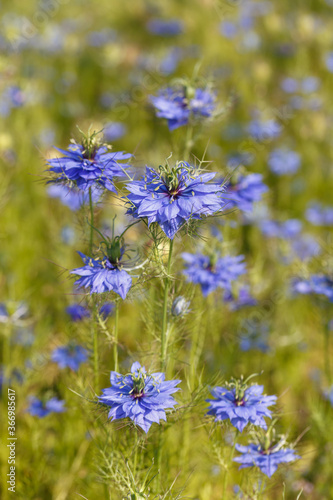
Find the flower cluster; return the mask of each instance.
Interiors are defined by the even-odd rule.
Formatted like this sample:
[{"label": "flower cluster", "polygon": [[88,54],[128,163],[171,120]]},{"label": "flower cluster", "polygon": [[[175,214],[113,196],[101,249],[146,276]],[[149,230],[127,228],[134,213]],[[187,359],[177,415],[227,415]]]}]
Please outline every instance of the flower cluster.
[{"label": "flower cluster", "polygon": [[60,400],[54,397],[46,401],[41,400],[33,396],[29,398],[30,404],[26,411],[31,415],[36,417],[42,418],[52,413],[61,413],[65,411],[64,405],[65,401],[64,400]]},{"label": "flower cluster", "polygon": [[111,387],[102,390],[103,395],[99,397],[100,403],[111,407],[108,416],[112,421],[128,417],[137,425],[139,426],[147,433],[154,422],[158,423],[162,420],[166,420],[166,415],[165,410],[175,407],[176,402],[171,395],[180,389],[175,387],[182,381],[178,380],[165,381],[165,374],[158,372],[159,373],[148,374],[138,361],[132,365],[130,374],[124,375],[112,371],[110,377],[111,383]]},{"label": "flower cluster", "polygon": [[267,408],[276,402],[276,396],[263,396],[263,386],[255,385],[248,387],[243,382],[238,382],[230,384],[230,388],[222,387],[215,387],[211,392],[215,399],[206,401],[210,402],[208,415],[214,415],[216,421],[230,420],[232,425],[242,432],[246,425],[250,423],[256,426],[266,429],[267,427],[264,417],[271,418],[271,411]]},{"label": "flower cluster", "polygon": [[131,205],[127,213],[136,218],[146,218],[149,226],[152,222],[157,222],[168,238],[173,239],[178,230],[187,222],[192,219],[200,219],[223,210],[225,203],[222,198],[224,191],[223,185],[209,182],[215,177],[216,173],[202,173],[185,162],[179,162],[172,168],[160,166],[158,171],[152,168],[146,168],[146,174],[141,180],[132,182],[126,186],[130,193],[127,197]]},{"label": "flower cluster", "polygon": [[323,275],[313,275],[308,279],[297,279],[293,281],[292,287],[293,291],[297,293],[304,294],[312,294],[323,295],[327,297],[331,303],[333,300],[333,281],[330,277]]},{"label": "flower cluster", "polygon": [[186,267],[183,272],[189,282],[200,285],[203,295],[206,296],[218,288],[221,288],[227,291],[231,291],[231,286],[233,281],[246,272],[246,266],[244,262],[242,262],[244,256],[227,256],[219,258],[215,256],[212,257],[207,255],[199,254],[191,254],[186,252],[181,254],[185,262]]},{"label": "flower cluster", "polygon": [[178,89],[168,88],[162,91],[157,97],[151,96],[150,100],[157,111],[156,116],[167,119],[169,130],[173,130],[187,124],[192,120],[211,117],[216,107],[215,100],[215,94],[209,89],[198,88],[194,89],[185,86]]},{"label": "flower cluster", "polygon": [[80,345],[72,345],[70,344],[66,346],[60,346],[54,349],[52,353],[51,359],[61,368],[65,368],[67,367],[74,371],[77,371],[82,363],[86,361],[88,357],[88,351]]},{"label": "flower cluster", "polygon": [[305,215],[308,221],[312,224],[318,226],[333,226],[333,207],[329,206],[330,207],[325,207],[318,203],[312,203],[307,209]]}]

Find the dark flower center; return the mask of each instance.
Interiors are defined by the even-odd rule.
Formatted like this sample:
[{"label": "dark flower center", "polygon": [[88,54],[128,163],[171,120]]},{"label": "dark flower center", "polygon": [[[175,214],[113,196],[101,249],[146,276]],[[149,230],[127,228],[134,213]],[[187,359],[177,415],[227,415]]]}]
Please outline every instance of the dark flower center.
[{"label": "dark flower center", "polygon": [[135,399],[139,399],[141,398],[145,395],[142,389],[140,392],[135,392],[135,390],[132,394],[132,398]]},{"label": "dark flower center", "polygon": [[245,406],[245,402],[244,399],[238,400],[239,399],[235,399],[235,404],[237,407],[241,406]]},{"label": "dark flower center", "polygon": [[179,193],[179,189],[178,187],[176,188],[171,187],[173,188],[168,188],[168,192],[171,197],[174,197],[178,195]]}]

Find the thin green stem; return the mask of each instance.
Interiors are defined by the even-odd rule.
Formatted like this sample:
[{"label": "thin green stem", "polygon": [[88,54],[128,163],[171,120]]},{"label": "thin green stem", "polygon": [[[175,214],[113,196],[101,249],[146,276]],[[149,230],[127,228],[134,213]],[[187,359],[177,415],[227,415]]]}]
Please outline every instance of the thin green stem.
[{"label": "thin green stem", "polygon": [[193,145],[193,126],[188,126],[187,130],[186,137],[184,152],[184,157],[185,161],[188,161],[189,160],[189,156]]},{"label": "thin green stem", "polygon": [[90,234],[89,253],[90,258],[92,255],[93,244],[94,218],[94,212],[92,198],[92,191],[90,186],[89,191],[89,196],[90,216]]},{"label": "thin green stem", "polygon": [[166,363],[167,345],[167,340],[168,318],[167,309],[168,301],[168,297],[170,285],[170,280],[169,276],[170,276],[172,256],[173,244],[173,240],[170,240],[168,261],[167,268],[167,276],[165,279],[164,295],[163,310],[162,322],[161,343],[161,358],[162,370],[164,371]]},{"label": "thin green stem", "polygon": [[224,474],[223,487],[223,494],[222,498],[225,498],[226,496],[228,484],[229,468],[232,464],[233,456],[234,456],[235,448],[237,441],[238,434],[238,430],[237,429],[234,438],[233,446],[230,454],[228,462],[229,462]]},{"label": "thin green stem", "polygon": [[91,329],[93,342],[94,364],[94,371],[95,387],[95,391],[98,392],[99,386],[99,369],[98,371],[99,363],[98,334],[96,326],[96,305],[94,301],[93,303],[93,313],[91,323]]},{"label": "thin green stem", "polygon": [[119,315],[119,301],[117,300],[115,304],[115,318],[114,337],[113,351],[114,355],[114,369],[117,373],[118,371],[118,335]]},{"label": "thin green stem", "polygon": [[325,371],[328,383],[331,384],[331,375],[330,354],[330,335],[329,324],[327,320],[324,326],[324,353],[325,367]]}]

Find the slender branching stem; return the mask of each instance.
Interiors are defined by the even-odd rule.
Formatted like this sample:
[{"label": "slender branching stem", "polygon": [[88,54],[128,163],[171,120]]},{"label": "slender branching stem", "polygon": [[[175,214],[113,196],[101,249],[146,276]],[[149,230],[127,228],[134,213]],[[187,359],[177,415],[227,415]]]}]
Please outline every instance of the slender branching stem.
[{"label": "slender branching stem", "polygon": [[89,196],[90,216],[90,235],[89,250],[89,254],[90,258],[92,255],[93,245],[93,241],[94,221],[94,211],[92,199],[92,191],[90,186],[89,191]]},{"label": "slender branching stem", "polygon": [[167,347],[167,340],[168,318],[168,313],[167,309],[168,303],[168,297],[170,286],[170,276],[172,257],[173,244],[173,240],[170,240],[168,261],[167,268],[167,276],[165,279],[164,295],[163,310],[162,322],[161,343],[161,358],[162,370],[164,371],[166,363]]},{"label": "slender branching stem", "polygon": [[93,298],[93,311],[91,323],[91,328],[93,345],[94,365],[94,370],[95,390],[97,394],[99,387],[99,359],[98,338],[98,334],[96,326],[96,318],[97,310],[96,312],[97,307]]},{"label": "slender branching stem", "polygon": [[115,304],[115,318],[114,337],[113,351],[114,355],[114,369],[117,373],[118,371],[118,335],[119,315],[119,301],[117,300]]}]

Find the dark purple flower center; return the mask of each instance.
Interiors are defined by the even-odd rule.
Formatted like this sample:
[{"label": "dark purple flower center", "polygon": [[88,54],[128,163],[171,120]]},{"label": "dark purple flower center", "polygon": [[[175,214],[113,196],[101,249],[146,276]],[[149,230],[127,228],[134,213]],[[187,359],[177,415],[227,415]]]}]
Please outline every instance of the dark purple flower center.
[{"label": "dark purple flower center", "polygon": [[244,399],[238,400],[239,399],[235,399],[235,404],[237,407],[241,406],[245,406],[245,402]]},{"label": "dark purple flower center", "polygon": [[168,193],[171,197],[175,197],[179,194],[180,190],[179,187],[175,188],[171,187],[173,188],[168,188]]},{"label": "dark purple flower center", "polygon": [[133,392],[132,397],[134,399],[139,399],[143,397],[145,395],[143,390],[139,391],[141,392]]}]

